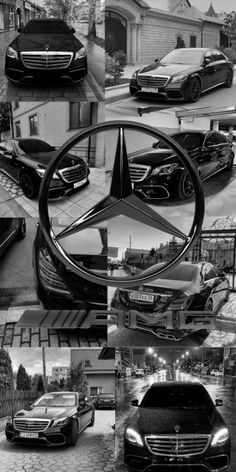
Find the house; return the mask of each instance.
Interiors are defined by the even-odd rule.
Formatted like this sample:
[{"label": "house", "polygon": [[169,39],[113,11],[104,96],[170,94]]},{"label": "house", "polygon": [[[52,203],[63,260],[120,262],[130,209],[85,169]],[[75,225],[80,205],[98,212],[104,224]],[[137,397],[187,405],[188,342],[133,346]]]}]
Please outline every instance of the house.
[{"label": "house", "polygon": [[37,17],[42,17],[46,16],[45,8],[29,0],[0,0],[0,30],[11,30],[16,29],[25,24],[31,19]]},{"label": "house", "polygon": [[156,59],[162,57],[177,47],[216,47],[220,45],[221,37],[221,32],[224,24],[223,19],[213,15],[210,9],[210,16],[192,6],[189,0],[129,0],[129,3],[125,0],[107,0],[105,13],[106,15],[106,49],[109,54],[113,54],[116,50],[123,50],[127,55],[127,62],[130,64],[137,64],[152,63]]}]

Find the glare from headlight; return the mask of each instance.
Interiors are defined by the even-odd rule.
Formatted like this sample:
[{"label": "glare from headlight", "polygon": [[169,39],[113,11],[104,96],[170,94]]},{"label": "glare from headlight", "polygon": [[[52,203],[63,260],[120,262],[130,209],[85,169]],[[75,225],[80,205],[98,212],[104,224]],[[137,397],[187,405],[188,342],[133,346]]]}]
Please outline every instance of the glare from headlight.
[{"label": "glare from headlight", "polygon": [[227,428],[223,428],[214,434],[211,444],[213,446],[215,446],[220,445],[228,440],[230,436],[229,434],[229,430]]},{"label": "glare from headlight", "polygon": [[174,76],[171,80],[171,83],[182,82],[186,80],[187,76],[188,75],[176,75],[178,76]]},{"label": "glare from headlight", "polygon": [[86,49],[83,47],[75,53],[75,60],[79,58],[82,58],[86,56]]},{"label": "glare from headlight", "polygon": [[18,54],[16,50],[9,46],[7,50],[7,55],[8,57],[13,58],[18,60]]},{"label": "glare from headlight", "polygon": [[136,445],[139,446],[143,447],[143,442],[141,437],[139,433],[132,428],[128,427],[125,431],[125,436],[127,440],[131,443]]}]

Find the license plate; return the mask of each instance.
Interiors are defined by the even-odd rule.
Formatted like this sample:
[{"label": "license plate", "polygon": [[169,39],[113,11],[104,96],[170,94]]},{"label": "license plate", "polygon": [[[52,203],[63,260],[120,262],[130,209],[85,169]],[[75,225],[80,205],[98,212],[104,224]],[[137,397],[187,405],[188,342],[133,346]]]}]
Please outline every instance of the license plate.
[{"label": "license plate", "polygon": [[131,292],[129,296],[130,300],[134,300],[144,302],[153,303],[154,299],[154,295],[148,294],[143,293]]},{"label": "license plate", "polygon": [[19,435],[20,437],[25,438],[35,439],[39,437],[39,434],[38,433],[28,432],[20,432]]},{"label": "license plate", "polygon": [[147,87],[142,87],[141,90],[143,92],[154,93],[158,93],[158,88],[150,87],[151,88]]},{"label": "license plate", "polygon": [[87,178],[84,179],[79,182],[74,183],[73,189],[74,187],[74,189],[79,187],[86,183],[87,182]]}]

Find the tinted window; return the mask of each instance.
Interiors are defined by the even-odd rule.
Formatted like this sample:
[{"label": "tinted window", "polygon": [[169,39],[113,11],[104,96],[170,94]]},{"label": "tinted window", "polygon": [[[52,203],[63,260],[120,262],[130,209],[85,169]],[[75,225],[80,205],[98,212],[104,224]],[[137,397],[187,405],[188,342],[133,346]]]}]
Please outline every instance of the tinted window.
[{"label": "tinted window", "polygon": [[33,20],[26,24],[26,25],[23,31],[23,33],[30,34],[67,34],[71,33],[69,28],[64,22],[55,20],[55,21],[52,20],[48,21],[44,20],[36,21]]},{"label": "tinted window", "polygon": [[56,406],[54,407],[61,406],[72,406],[76,405],[76,395],[72,393],[67,393],[69,394],[63,393],[58,394],[50,393],[44,396],[36,402],[35,403],[36,406],[40,406],[44,407],[45,406],[49,407]]},{"label": "tinted window", "polygon": [[205,136],[200,133],[180,133],[182,134],[178,134],[172,135],[172,138],[180,145],[185,149],[188,150],[194,149],[198,147],[201,147]]},{"label": "tinted window", "polygon": [[110,393],[105,393],[107,394],[99,394],[99,398],[109,398],[113,399],[114,398],[114,394]]},{"label": "tinted window", "polygon": [[55,148],[51,146],[45,142],[37,139],[29,139],[25,140],[19,140],[18,142],[18,146],[20,149],[22,151],[27,154],[45,152],[49,152],[54,150]]},{"label": "tinted window", "polygon": [[225,60],[225,58],[223,54],[219,51],[215,50],[213,50],[213,55],[214,61],[218,61]]},{"label": "tinted window", "polygon": [[180,49],[179,51],[178,49],[173,51],[163,58],[160,62],[160,64],[192,64],[197,65],[202,63],[203,52],[198,50],[191,50],[185,49],[187,50]]},{"label": "tinted window", "polygon": [[222,134],[218,133],[214,133],[214,138],[216,142],[216,143],[221,144],[223,143],[224,144],[228,143],[227,142],[227,140]]},{"label": "tinted window", "polygon": [[172,385],[158,386],[152,387],[148,390],[143,399],[140,406],[143,408],[181,408],[198,409],[202,409],[206,410],[213,407],[213,403],[207,392],[204,387],[194,384],[192,385],[181,386],[177,385]]},{"label": "tinted window", "polygon": [[166,275],[164,274],[159,277],[161,279],[169,280],[184,281],[190,281],[194,280],[197,272],[197,266],[191,265],[187,265],[183,264],[185,265],[180,265],[171,270],[171,272]]},{"label": "tinted window", "polygon": [[214,146],[216,143],[214,137],[214,133],[209,133],[211,134],[208,134],[205,141],[205,145],[206,147],[210,146]]}]

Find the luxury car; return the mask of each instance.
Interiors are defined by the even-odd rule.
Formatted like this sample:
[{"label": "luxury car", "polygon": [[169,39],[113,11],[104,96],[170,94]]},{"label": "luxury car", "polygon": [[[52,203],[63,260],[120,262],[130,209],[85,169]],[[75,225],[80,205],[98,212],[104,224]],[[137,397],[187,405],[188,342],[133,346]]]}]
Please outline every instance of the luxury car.
[{"label": "luxury car", "polygon": [[13,241],[19,239],[19,240],[24,238],[26,234],[26,223],[25,218],[0,218],[0,256],[2,256]]},{"label": "luxury car", "polygon": [[[192,182],[188,173],[172,148],[168,148],[167,144],[160,140],[160,141],[153,143],[152,147],[138,151],[129,154],[129,164],[130,174],[134,190],[141,196],[147,199],[157,199],[161,200],[170,199],[189,199],[194,193]],[[199,176],[202,181],[223,170],[232,170],[234,159],[234,154],[231,142],[222,134],[216,131],[184,131],[170,135],[188,154],[198,171]]]},{"label": "luxury car", "polygon": [[97,397],[95,405],[96,409],[115,409],[115,395],[112,393],[100,393]]},{"label": "luxury car", "polygon": [[144,94],[170,100],[185,100],[191,102],[196,102],[202,93],[210,90],[220,85],[224,85],[231,88],[233,82],[234,70],[232,62],[221,52],[216,49],[202,48],[180,48],[172,51],[159,61],[157,59],[155,63],[147,66],[134,72],[130,81],[130,93],[138,98]]},{"label": "luxury car", "polygon": [[63,20],[52,18],[45,18],[41,19],[33,19],[28,22],[23,29],[19,28],[20,34],[11,42],[6,51],[5,72],[7,78],[16,83],[22,84],[36,82],[57,84],[60,79],[64,79],[76,82],[86,77],[87,73],[87,58],[86,51],[83,45],[74,35],[75,31],[73,28],[69,28]]},{"label": "luxury car", "polygon": [[[32,138],[19,138],[0,142],[0,170],[10,177],[20,185],[25,196],[30,199],[34,198],[38,195],[41,182],[48,164],[54,157],[56,153],[56,148],[41,140]],[[81,188],[89,183],[88,177],[90,172],[87,164],[82,158],[68,153],[60,163],[50,183],[49,198],[58,198],[63,197]]]},{"label": "luxury car", "polygon": [[215,407],[223,404],[222,400],[216,399],[215,404],[202,384],[195,382],[156,382],[148,389],[139,405],[138,400],[134,400],[130,403],[139,409],[126,428],[124,434],[124,461],[129,472],[167,471],[172,470],[207,472],[227,471],[230,461],[230,433],[222,417]]},{"label": "luxury car", "polygon": [[211,369],[210,375],[218,377],[221,376],[223,376],[223,372],[218,370],[219,369],[213,369],[212,371]]},{"label": "luxury car", "polygon": [[[88,281],[74,274],[66,268],[66,261],[64,265],[54,256],[46,242],[40,225],[38,225],[33,250],[33,262],[35,277],[36,288],[39,300],[45,309],[66,309],[70,310],[89,309],[96,309],[107,310],[107,288]],[[60,239],[60,243],[63,248],[75,262],[82,264],[89,269],[106,274],[107,274],[107,250],[106,229],[93,227],[85,230],[79,233],[79,238],[77,234]],[[56,235],[60,232],[68,225],[68,218],[59,218],[56,225],[53,228]]]},{"label": "luxury car", "polygon": [[135,372],[135,376],[138,377],[144,377],[144,369],[140,368],[137,368]]},{"label": "luxury car", "polygon": [[[230,287],[229,281],[224,272],[212,264],[207,262],[202,262],[194,264],[189,262],[182,262],[167,275],[164,274],[154,281],[132,289],[116,289],[111,302],[112,307],[128,311],[131,310],[148,315],[138,322],[137,329],[148,331],[163,339],[178,341],[192,332],[198,331],[198,326],[197,321],[194,328],[191,325],[193,318],[191,314],[185,318],[187,325],[189,322],[189,329],[181,329],[179,326],[180,322],[179,317],[182,312],[201,312],[202,316],[199,317],[203,322],[206,317],[205,311],[211,312],[215,317],[223,303],[229,299]],[[170,319],[171,314],[172,324],[175,328],[167,329],[167,315]],[[164,264],[160,263],[156,265],[161,268]]]},{"label": "luxury car", "polygon": [[87,401],[84,393],[60,391],[45,394],[38,399],[31,405],[30,410],[23,409],[19,411],[12,417],[8,417],[5,430],[6,439],[10,442],[29,443],[45,445],[50,446],[75,445],[79,435],[86,427],[94,425],[95,416],[93,404]]}]

